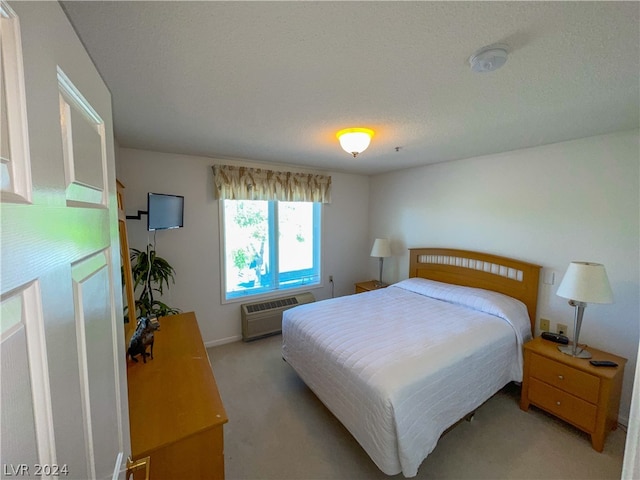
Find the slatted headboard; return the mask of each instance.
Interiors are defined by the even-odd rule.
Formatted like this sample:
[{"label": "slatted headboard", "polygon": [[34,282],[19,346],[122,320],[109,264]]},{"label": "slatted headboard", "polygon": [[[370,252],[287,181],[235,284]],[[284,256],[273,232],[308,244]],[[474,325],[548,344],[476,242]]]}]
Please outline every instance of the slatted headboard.
[{"label": "slatted headboard", "polygon": [[483,253],[464,250],[440,248],[412,248],[410,252],[410,260],[409,277],[419,277],[447,283],[486,289],[498,292],[515,298],[523,302],[527,307],[531,323],[532,332],[535,332],[536,313],[539,281],[540,266],[517,260]]}]

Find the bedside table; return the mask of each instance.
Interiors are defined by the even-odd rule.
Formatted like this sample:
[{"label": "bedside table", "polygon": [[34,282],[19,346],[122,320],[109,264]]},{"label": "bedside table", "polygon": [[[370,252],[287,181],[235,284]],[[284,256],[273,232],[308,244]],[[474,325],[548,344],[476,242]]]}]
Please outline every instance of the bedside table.
[{"label": "bedside table", "polygon": [[377,286],[378,281],[372,280],[371,281],[361,282],[355,284],[355,293],[361,293],[369,291],[376,290],[387,287],[389,285],[385,284],[381,286]]},{"label": "bedside table", "polygon": [[594,360],[610,360],[618,364],[618,367],[595,367],[590,364],[588,359],[580,359],[564,354],[557,349],[558,344],[538,337],[524,345],[524,368],[520,407],[525,412],[532,404],[548,412],[590,434],[593,448],[602,453],[606,436],[609,431],[617,428],[618,413],[623,375],[626,359],[621,357],[588,347]]}]

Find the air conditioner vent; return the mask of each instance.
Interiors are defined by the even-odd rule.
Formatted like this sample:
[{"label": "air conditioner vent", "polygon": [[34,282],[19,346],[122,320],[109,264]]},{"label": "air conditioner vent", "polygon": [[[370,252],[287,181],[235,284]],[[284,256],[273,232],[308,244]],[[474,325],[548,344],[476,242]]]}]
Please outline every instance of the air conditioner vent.
[{"label": "air conditioner vent", "polygon": [[315,298],[311,292],[305,292],[292,296],[272,299],[260,302],[244,304],[241,305],[242,327],[243,340],[248,341],[253,340],[281,332],[282,328],[282,311],[304,304],[314,302]]},{"label": "air conditioner vent", "polygon": [[247,304],[247,312],[252,313],[258,311],[268,310],[281,307],[298,305],[299,303],[296,297],[289,297],[285,298],[253,304]]}]

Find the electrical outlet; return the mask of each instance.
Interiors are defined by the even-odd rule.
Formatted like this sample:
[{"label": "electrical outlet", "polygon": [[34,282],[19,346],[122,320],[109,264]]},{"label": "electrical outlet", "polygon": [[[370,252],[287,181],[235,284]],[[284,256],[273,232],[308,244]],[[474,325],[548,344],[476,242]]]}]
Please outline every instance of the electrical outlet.
[{"label": "electrical outlet", "polygon": [[540,330],[543,331],[550,331],[550,321],[547,319],[540,318]]},{"label": "electrical outlet", "polygon": [[567,325],[562,324],[558,323],[557,326],[557,333],[563,335],[567,336]]}]

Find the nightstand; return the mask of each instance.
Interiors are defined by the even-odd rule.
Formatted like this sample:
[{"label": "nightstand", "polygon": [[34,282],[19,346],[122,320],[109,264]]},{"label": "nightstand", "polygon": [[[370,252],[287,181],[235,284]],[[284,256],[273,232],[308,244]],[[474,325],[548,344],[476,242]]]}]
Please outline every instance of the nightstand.
[{"label": "nightstand", "polygon": [[621,357],[588,347],[594,360],[611,360],[619,365],[615,367],[593,367],[587,359],[580,359],[561,353],[557,348],[558,344],[538,337],[524,345],[524,370],[520,406],[522,410],[527,411],[530,403],[548,412],[590,434],[593,448],[602,453],[606,436],[609,431],[617,428],[618,413],[623,375],[626,359]]},{"label": "nightstand", "polygon": [[355,284],[355,293],[361,293],[369,291],[376,290],[387,287],[389,285],[385,284],[381,286],[377,286],[378,281],[372,280],[371,281],[361,282]]}]

